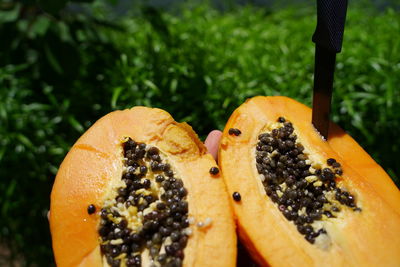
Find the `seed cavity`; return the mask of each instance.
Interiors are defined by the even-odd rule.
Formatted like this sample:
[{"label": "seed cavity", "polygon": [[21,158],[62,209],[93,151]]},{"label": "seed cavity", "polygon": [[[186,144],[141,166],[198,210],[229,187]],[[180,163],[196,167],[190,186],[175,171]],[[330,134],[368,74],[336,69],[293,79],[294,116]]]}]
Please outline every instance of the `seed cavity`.
[{"label": "seed cavity", "polygon": [[361,208],[357,207],[355,197],[344,188],[338,186],[337,181],[343,173],[341,166],[335,159],[330,158],[323,162],[314,162],[309,156],[303,145],[299,142],[292,123],[283,117],[279,117],[276,123],[271,124],[266,132],[261,133],[258,137],[258,141],[255,150],[255,166],[262,182],[266,193],[286,219],[293,222],[296,226],[299,233],[311,244],[315,244],[323,250],[330,246],[331,242],[327,232],[324,227],[326,221],[335,220],[346,207],[361,213]]},{"label": "seed cavity", "polygon": [[157,147],[145,145],[129,138],[122,143],[124,169],[121,180],[108,196],[100,212],[101,221],[98,230],[100,238],[101,250],[105,260],[110,266],[139,266],[143,265],[160,266],[181,266],[184,258],[184,250],[192,232],[188,215],[189,206],[186,197],[188,193],[182,181]]},{"label": "seed cavity", "polygon": [[241,132],[239,129],[235,128],[230,128],[228,132],[230,134],[228,135],[233,135],[238,136],[242,133]]},{"label": "seed cavity", "polygon": [[232,195],[233,199],[238,202],[239,201],[241,201],[241,197],[240,193],[236,192],[235,191]]}]

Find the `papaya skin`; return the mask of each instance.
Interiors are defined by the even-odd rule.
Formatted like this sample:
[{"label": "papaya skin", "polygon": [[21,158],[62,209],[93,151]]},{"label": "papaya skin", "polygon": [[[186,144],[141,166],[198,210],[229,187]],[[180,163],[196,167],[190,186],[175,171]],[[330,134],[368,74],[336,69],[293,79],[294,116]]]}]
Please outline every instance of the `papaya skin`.
[{"label": "papaya skin", "polygon": [[[311,124],[311,109],[287,97],[275,96],[273,97],[256,97],[249,99],[233,112],[223,132],[218,156],[219,164],[230,194],[236,191],[241,194],[241,201],[237,202],[231,199],[238,228],[239,237],[255,260],[262,266],[400,266],[400,192],[386,173],[357,143],[338,126],[331,122],[328,142],[324,141]],[[362,212],[354,212],[346,208],[342,210],[343,217],[335,219],[326,229],[331,239],[331,245],[326,251],[307,242],[297,230],[295,225],[286,219],[266,194],[255,167],[254,154],[258,136],[266,124],[277,120],[281,116],[293,123],[300,142],[315,156],[323,162],[332,157],[341,163],[343,171],[341,186],[346,188],[355,195],[358,204],[362,208]],[[238,128],[243,134],[234,136],[228,134],[229,128]]]},{"label": "papaya skin", "polygon": [[[110,183],[121,179],[122,167],[121,143],[124,137],[130,137],[136,141],[157,147],[168,157],[168,161],[173,165],[188,191],[187,199],[189,203],[189,215],[194,217],[198,221],[203,221],[207,218],[212,218],[212,224],[208,227],[201,229],[195,226],[191,226],[193,232],[184,251],[185,255],[183,266],[235,266],[236,260],[236,238],[234,221],[232,217],[232,209],[228,199],[224,183],[220,176],[212,177],[208,170],[216,164],[212,156],[207,153],[206,149],[190,126],[185,123],[178,123],[165,111],[143,107],[135,107],[128,110],[112,112],[97,121],[73,146],[63,161],[57,174],[51,195],[50,218],[50,225],[54,253],[57,266],[103,266],[103,260],[99,246],[99,236],[97,231],[100,220],[99,212],[103,204],[105,192],[110,189]],[[96,205],[96,213],[89,215],[86,208],[91,204]]]}]

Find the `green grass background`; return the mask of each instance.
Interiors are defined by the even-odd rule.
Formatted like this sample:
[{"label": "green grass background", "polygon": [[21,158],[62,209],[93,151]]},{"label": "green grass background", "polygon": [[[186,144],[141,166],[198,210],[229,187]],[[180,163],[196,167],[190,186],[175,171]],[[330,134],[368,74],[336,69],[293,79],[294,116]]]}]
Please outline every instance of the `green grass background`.
[{"label": "green grass background", "polygon": [[[286,95],[310,106],[311,100],[314,46],[311,41],[316,19],[314,4],[274,8],[263,8],[251,6],[233,6],[221,12],[208,5],[190,5],[167,12],[144,5],[139,5],[123,17],[109,14],[109,4],[99,1],[88,3],[75,3],[64,8],[45,1],[11,2],[0,3],[0,217],[0,239],[4,252],[0,253],[0,263],[13,258],[26,265],[46,266],[52,264],[50,237],[46,215],[49,205],[49,196],[57,169],[63,158],[76,139],[100,117],[113,110],[142,105],[162,108],[169,112],[179,121],[188,121],[203,139],[210,130],[223,128],[232,111],[248,98],[257,95]],[[375,10],[368,2],[349,6],[342,53],[337,56],[332,118],[355,138],[385,169],[398,184],[400,151],[398,138],[400,130],[400,13],[392,9]]]}]

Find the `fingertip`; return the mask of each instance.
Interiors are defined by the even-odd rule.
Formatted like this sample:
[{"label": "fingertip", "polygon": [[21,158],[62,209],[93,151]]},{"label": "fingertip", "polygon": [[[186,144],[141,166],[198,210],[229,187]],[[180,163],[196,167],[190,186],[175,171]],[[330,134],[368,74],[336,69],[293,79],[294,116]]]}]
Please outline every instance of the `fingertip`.
[{"label": "fingertip", "polygon": [[207,148],[209,153],[212,155],[215,160],[217,160],[218,149],[220,140],[222,135],[222,132],[218,130],[212,130],[208,135],[204,143]]},{"label": "fingertip", "polygon": [[209,134],[206,140],[206,142],[208,138],[214,139],[218,139],[219,140],[222,135],[222,132],[219,130],[212,130]]}]

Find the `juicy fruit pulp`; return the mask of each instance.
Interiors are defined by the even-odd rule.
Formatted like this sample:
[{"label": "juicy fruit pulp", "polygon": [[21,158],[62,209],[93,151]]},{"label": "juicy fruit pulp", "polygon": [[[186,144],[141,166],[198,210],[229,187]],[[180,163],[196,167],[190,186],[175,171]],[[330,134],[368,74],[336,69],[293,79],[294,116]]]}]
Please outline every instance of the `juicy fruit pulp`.
[{"label": "juicy fruit pulp", "polygon": [[156,266],[181,266],[188,237],[191,232],[189,226],[187,193],[182,180],[176,177],[176,173],[171,166],[160,153],[159,149],[153,146],[149,147],[142,143],[137,143],[129,137],[123,144],[124,164],[124,171],[122,177],[122,185],[114,189],[114,197],[106,200],[101,212],[101,219],[99,233],[101,237],[101,250],[110,266],[141,266],[142,262],[150,263]]}]

